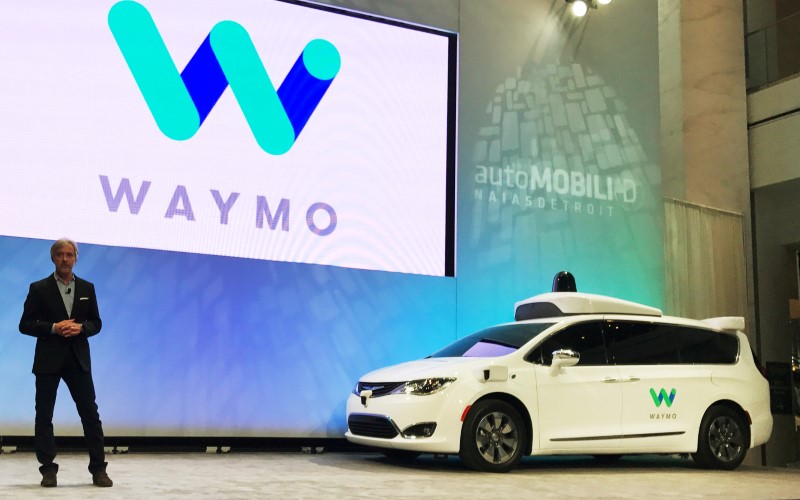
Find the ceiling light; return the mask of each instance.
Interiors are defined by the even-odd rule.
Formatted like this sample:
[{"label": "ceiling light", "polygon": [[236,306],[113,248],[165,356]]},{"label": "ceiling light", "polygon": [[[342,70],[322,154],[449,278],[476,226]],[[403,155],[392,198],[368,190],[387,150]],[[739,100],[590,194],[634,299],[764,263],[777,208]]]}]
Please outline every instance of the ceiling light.
[{"label": "ceiling light", "polygon": [[571,7],[572,13],[577,17],[582,17],[586,14],[588,10],[588,6],[584,0],[573,0]]}]

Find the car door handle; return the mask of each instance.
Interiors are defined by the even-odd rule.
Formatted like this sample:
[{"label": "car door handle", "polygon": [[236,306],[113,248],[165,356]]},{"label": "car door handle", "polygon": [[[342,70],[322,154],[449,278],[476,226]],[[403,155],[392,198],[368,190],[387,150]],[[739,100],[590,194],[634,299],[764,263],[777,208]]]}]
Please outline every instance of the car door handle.
[{"label": "car door handle", "polygon": [[615,378],[607,377],[602,380],[603,383],[623,383],[636,382],[640,380],[640,378],[636,377],[619,378]]}]

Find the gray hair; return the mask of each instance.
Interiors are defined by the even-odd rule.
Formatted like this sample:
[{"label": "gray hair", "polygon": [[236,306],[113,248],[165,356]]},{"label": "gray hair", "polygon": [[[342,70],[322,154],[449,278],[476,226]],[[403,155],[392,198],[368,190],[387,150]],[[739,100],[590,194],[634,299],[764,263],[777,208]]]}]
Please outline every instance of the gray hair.
[{"label": "gray hair", "polygon": [[61,238],[56,241],[52,245],[50,250],[51,260],[55,259],[55,255],[56,251],[62,247],[67,245],[72,246],[77,257],[78,253],[78,246],[76,242],[70,239],[66,238]]}]

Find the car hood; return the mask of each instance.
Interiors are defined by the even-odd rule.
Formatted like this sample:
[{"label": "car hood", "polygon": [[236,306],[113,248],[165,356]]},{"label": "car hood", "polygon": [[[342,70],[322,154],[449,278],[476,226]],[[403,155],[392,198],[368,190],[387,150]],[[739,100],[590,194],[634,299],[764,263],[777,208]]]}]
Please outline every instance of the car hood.
[{"label": "car hood", "polygon": [[390,366],[370,372],[362,376],[359,380],[365,382],[402,382],[424,378],[435,377],[456,377],[466,372],[471,372],[475,370],[492,366],[500,358],[429,358]]}]

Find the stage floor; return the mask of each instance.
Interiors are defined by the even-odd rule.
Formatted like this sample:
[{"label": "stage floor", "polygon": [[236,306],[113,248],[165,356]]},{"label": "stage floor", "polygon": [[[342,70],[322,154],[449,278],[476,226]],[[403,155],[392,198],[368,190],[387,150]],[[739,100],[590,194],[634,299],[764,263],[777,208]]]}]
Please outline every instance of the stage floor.
[{"label": "stage floor", "polygon": [[637,499],[657,497],[684,498],[800,498],[800,470],[743,466],[733,472],[709,471],[697,469],[691,461],[673,457],[652,456],[624,457],[612,465],[599,465],[589,457],[525,458],[517,470],[507,474],[477,473],[464,469],[458,458],[434,459],[430,454],[408,463],[394,463],[375,453],[346,452],[306,454],[299,452],[260,453],[133,453],[109,455],[109,474],[116,484],[110,490],[93,487],[87,470],[88,456],[82,453],[59,454],[59,486],[54,489],[41,489],[35,456],[32,452],[0,453],[0,498],[146,498],[324,498],[626,498]]}]

